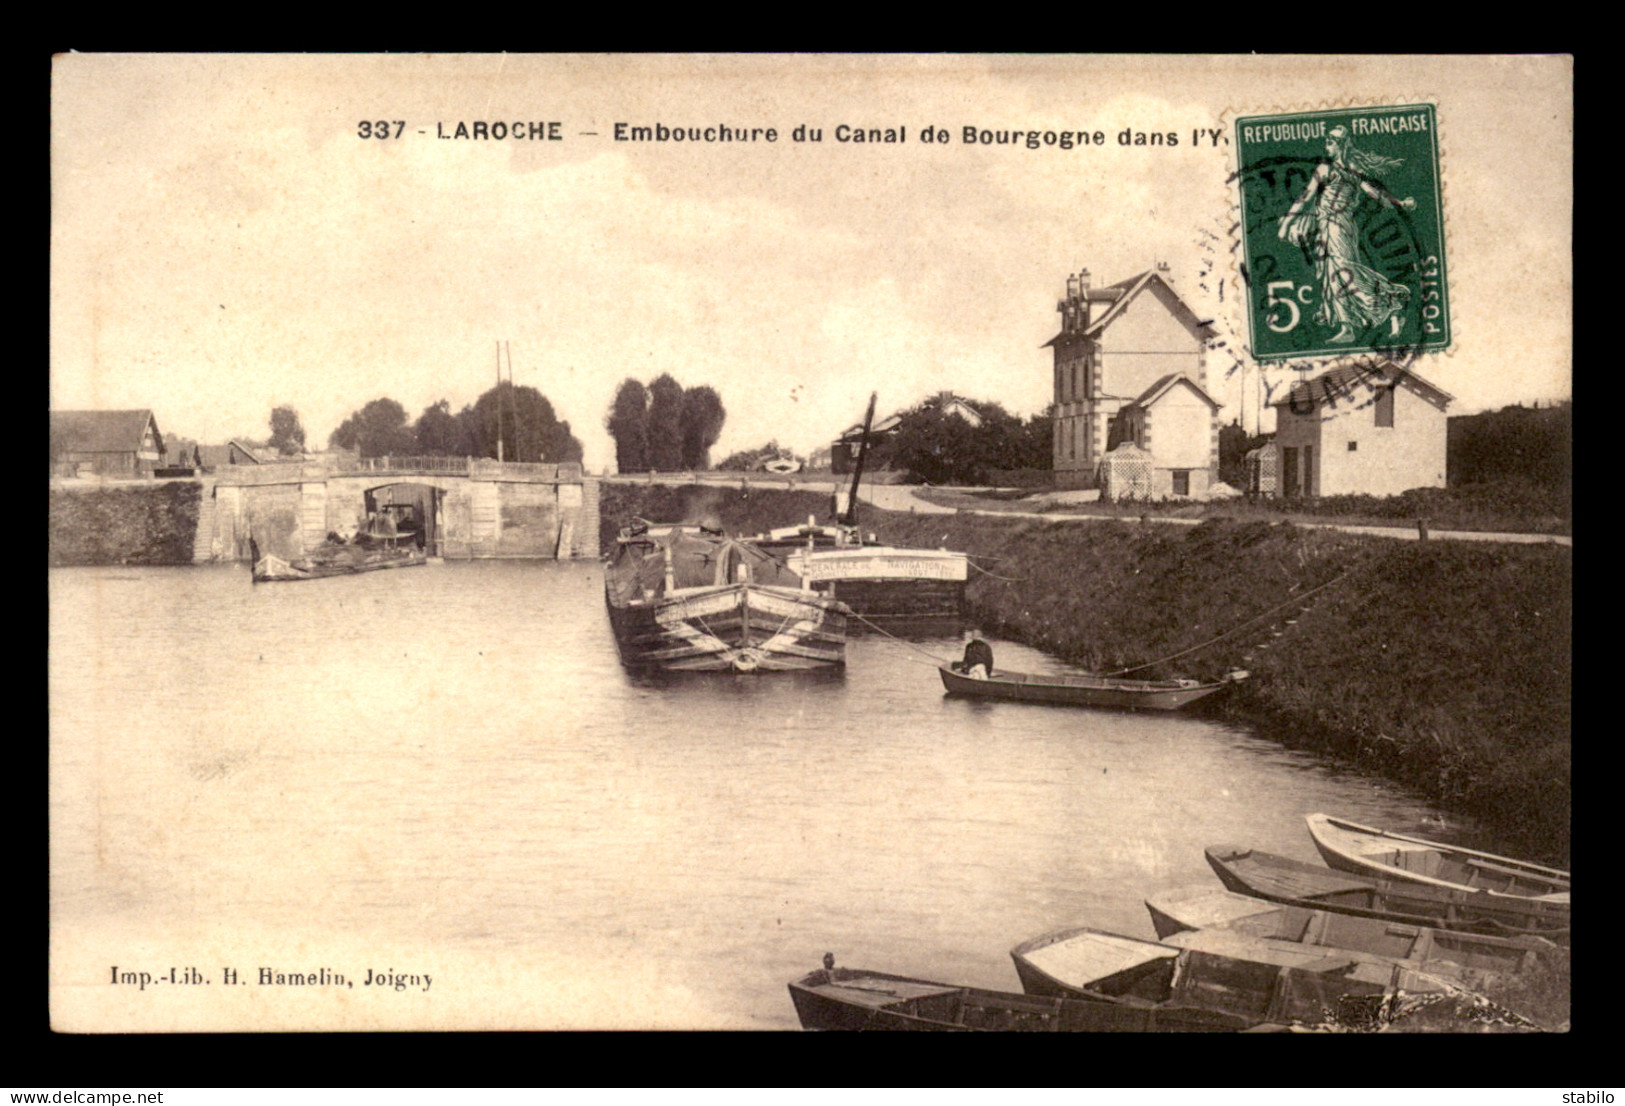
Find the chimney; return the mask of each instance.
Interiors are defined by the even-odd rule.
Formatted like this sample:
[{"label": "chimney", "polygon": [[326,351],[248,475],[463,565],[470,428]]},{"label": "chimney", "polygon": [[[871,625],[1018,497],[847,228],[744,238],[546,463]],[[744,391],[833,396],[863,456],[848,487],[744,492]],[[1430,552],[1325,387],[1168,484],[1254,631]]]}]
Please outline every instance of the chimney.
[{"label": "chimney", "polygon": [[1160,273],[1165,273],[1169,272],[1169,266],[1166,262],[1158,260],[1155,264],[1156,271]]},{"label": "chimney", "polygon": [[1090,282],[1090,274],[1088,269],[1082,268],[1077,275],[1078,329],[1086,329],[1090,322],[1090,308],[1089,304]]}]

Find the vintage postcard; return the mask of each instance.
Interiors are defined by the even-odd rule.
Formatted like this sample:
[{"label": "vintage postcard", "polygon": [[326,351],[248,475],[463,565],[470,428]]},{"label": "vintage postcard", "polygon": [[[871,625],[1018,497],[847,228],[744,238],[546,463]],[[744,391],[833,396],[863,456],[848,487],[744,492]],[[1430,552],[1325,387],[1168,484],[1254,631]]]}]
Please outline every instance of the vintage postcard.
[{"label": "vintage postcard", "polygon": [[[1390,906],[1485,938],[1473,965],[1527,966],[1567,946],[1568,422],[1572,369],[1573,59],[1562,57],[815,55],[68,55],[54,60],[51,109],[50,1018],[61,1033],[317,1030],[1238,1028],[1398,1013],[1397,974],[1346,972],[1337,994],[1282,970],[1246,1010],[1217,999],[1234,965],[1283,964],[1261,936],[1209,939],[1183,888],[1222,890],[1227,844],[1329,872],[1391,830],[1437,870],[1359,873],[1434,889]],[[1154,1004],[1066,1003],[1118,980],[1177,963]],[[1390,939],[1371,955],[1402,960],[1413,991],[1461,966]],[[1514,904],[1464,921],[1445,901],[1464,887]],[[1568,1027],[1497,992],[1508,1027]],[[1518,654],[1551,661],[1508,676]]]}]

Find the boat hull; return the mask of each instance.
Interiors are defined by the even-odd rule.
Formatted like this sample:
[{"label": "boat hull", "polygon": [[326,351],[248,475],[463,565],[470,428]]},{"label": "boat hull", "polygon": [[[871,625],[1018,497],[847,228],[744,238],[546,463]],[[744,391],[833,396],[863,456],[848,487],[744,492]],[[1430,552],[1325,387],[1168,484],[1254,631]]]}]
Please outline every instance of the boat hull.
[{"label": "boat hull", "polygon": [[788,985],[793,1003],[804,1029],[970,1032],[1146,1032],[1235,1031],[1257,1027],[1258,1021],[1207,1009],[1124,1004],[1114,1002],[1050,998],[956,986],[875,972],[836,969],[816,972]]},{"label": "boat hull", "polygon": [[1567,904],[1570,888],[1569,873],[1523,861],[1403,835],[1315,813],[1306,817],[1310,834],[1323,859],[1332,868],[1372,878],[1396,880],[1489,895],[1540,899]]},{"label": "boat hull", "polygon": [[643,603],[620,605],[605,597],[622,663],[630,667],[682,672],[764,672],[818,669],[844,666],[847,612],[841,603],[794,589],[747,584],[736,584],[705,588],[692,588]]},{"label": "boat hull", "polygon": [[860,619],[890,624],[901,622],[911,624],[958,623],[963,620],[969,556],[962,553],[881,546],[859,546],[854,548],[794,549],[784,554],[787,566],[819,593],[844,602]]},{"label": "boat hull", "polygon": [[1022,673],[997,673],[983,680],[967,676],[945,666],[939,666],[942,683],[949,694],[1016,701],[1128,710],[1178,710],[1227,686],[1227,682],[1183,686],[1157,681],[1135,681],[1083,676],[1045,676]]},{"label": "boat hull", "polygon": [[1027,992],[1038,997],[1095,998],[1118,995],[1173,1006],[1210,1009],[1257,1022],[1313,1026],[1370,1024],[1374,1013],[1404,997],[1431,994],[1464,997],[1470,1006],[1479,999],[1461,984],[1432,970],[1419,970],[1414,963],[1348,949],[1318,947],[1219,929],[1177,933],[1166,942],[1150,942],[1077,926],[1039,937],[1019,945],[1010,953]]},{"label": "boat hull", "polygon": [[1203,887],[1169,891],[1146,903],[1160,938],[1170,945],[1224,949],[1207,943],[1227,935],[1259,939],[1288,948],[1369,955],[1416,970],[1456,980],[1517,976],[1536,967],[1542,955],[1559,955],[1554,943],[1531,937],[1508,938],[1446,930],[1299,907],[1273,906],[1237,893]]},{"label": "boat hull", "polygon": [[1563,946],[1569,942],[1570,904],[1509,896],[1492,896],[1443,887],[1366,877],[1235,846],[1213,846],[1204,850],[1209,864],[1226,889],[1264,902],[1322,910],[1398,923],[1498,936],[1538,935]]},{"label": "boat hull", "polygon": [[364,560],[353,562],[328,562],[301,560],[287,561],[273,555],[265,555],[254,563],[252,579],[255,583],[283,582],[355,575],[369,572],[426,565],[429,559],[423,552],[415,551],[407,552],[372,553]]}]

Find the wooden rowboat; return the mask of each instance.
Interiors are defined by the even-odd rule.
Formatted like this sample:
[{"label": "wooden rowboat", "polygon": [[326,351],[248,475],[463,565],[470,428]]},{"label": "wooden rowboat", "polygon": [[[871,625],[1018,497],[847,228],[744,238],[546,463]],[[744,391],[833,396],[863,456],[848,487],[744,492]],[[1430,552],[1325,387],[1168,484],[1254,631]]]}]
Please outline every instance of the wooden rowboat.
[{"label": "wooden rowboat", "polygon": [[252,578],[253,583],[305,580],[352,575],[375,571],[424,565],[428,563],[427,553],[415,547],[378,546],[367,549],[349,546],[340,547],[330,550],[325,545],[310,555],[290,561],[269,553],[261,555],[255,542],[251,540]]},{"label": "wooden rowboat", "polygon": [[845,663],[847,607],[801,586],[801,581],[766,553],[700,526],[651,526],[643,524],[621,532],[613,559],[605,571],[605,600],[622,662],[629,667],[677,671],[781,671],[835,668]]},{"label": "wooden rowboat", "polygon": [[1308,829],[1319,852],[1331,868],[1369,877],[1390,879],[1499,896],[1511,896],[1563,903],[1569,902],[1570,873],[1524,861],[1394,833],[1317,813],[1307,816]]},{"label": "wooden rowboat", "polygon": [[879,972],[837,968],[815,971],[788,986],[802,1027],[811,1030],[879,1030],[977,1032],[1189,1032],[1238,1031],[1261,1028],[1259,1020],[1208,1009],[1058,997],[1038,998],[1034,996],[952,985]]},{"label": "wooden rowboat", "polygon": [[1318,909],[1380,920],[1498,936],[1537,935],[1566,946],[1569,942],[1570,908],[1569,903],[1511,896],[1496,896],[1397,880],[1367,878],[1284,857],[1234,846],[1215,846],[1205,849],[1206,859],[1227,890],[1276,904]]},{"label": "wooden rowboat", "polygon": [[947,666],[938,666],[942,681],[948,694],[1029,702],[1136,710],[1178,710],[1248,676],[1239,670],[1216,682],[1204,683],[1193,680],[1136,680],[1087,674],[1069,675],[1032,674],[999,670],[985,678],[974,678]]},{"label": "wooden rowboat", "polygon": [[1011,953],[1026,993],[1042,997],[1099,998],[1109,996],[1216,1010],[1260,1022],[1289,1025],[1316,1026],[1367,1021],[1374,1006],[1392,1009],[1401,998],[1418,995],[1475,996],[1456,982],[1393,958],[1213,930],[1177,934],[1169,942],[1152,942],[1078,926],[1042,936],[1017,946]]},{"label": "wooden rowboat", "polygon": [[1145,901],[1159,937],[1173,945],[1223,953],[1235,947],[1235,940],[1256,938],[1314,949],[1374,955],[1424,972],[1459,981],[1468,977],[1515,976],[1535,968],[1543,955],[1558,956],[1557,945],[1537,937],[1507,938],[1445,930],[1299,907],[1280,906],[1207,885],[1168,891]]}]

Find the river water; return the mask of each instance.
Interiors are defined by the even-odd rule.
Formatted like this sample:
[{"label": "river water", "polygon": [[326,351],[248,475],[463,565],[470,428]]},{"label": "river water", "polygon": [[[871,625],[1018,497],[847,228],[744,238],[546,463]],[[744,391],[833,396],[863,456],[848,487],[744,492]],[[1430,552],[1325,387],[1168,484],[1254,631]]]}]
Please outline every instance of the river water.
[{"label": "river water", "polygon": [[[668,683],[633,678],[618,665],[595,562],[469,562],[296,584],[250,585],[246,567],[50,570],[50,639],[53,1010],[96,1011],[149,1028],[357,1027],[597,1027],[796,1028],[785,986],[833,951],[842,964],[1017,991],[1008,949],[1023,939],[1073,923],[1152,938],[1144,897],[1185,883],[1215,883],[1202,847],[1231,842],[1316,861],[1302,818],[1314,810],[1457,841],[1469,835],[1415,795],[1209,719],[950,700],[922,651],[956,656],[959,642],[854,638],[844,674],[693,677]],[[197,966],[217,984],[224,966],[338,970],[358,985],[369,975],[432,976],[400,989],[239,987],[235,992],[110,986],[109,965]],[[999,667],[1067,671],[1042,653],[994,640]]]}]

